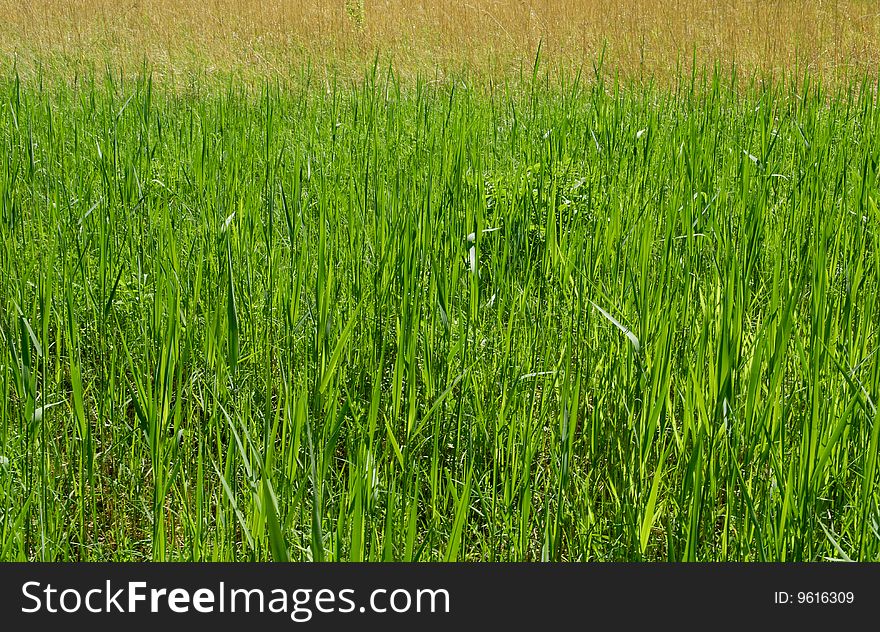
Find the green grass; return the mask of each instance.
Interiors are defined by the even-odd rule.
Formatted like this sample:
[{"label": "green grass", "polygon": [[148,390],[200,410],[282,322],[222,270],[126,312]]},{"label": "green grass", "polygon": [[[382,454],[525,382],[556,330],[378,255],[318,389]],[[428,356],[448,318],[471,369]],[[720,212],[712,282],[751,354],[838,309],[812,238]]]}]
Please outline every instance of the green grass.
[{"label": "green grass", "polygon": [[805,79],[768,83],[683,77],[676,88],[620,84],[597,75],[542,80],[539,75],[489,87],[463,79],[399,84],[391,72],[372,72],[355,85],[304,73],[286,86],[170,89],[99,74],[74,83],[5,76],[0,92],[0,560],[53,560],[880,560],[878,461],[880,382],[880,107],[871,82],[828,93]]}]

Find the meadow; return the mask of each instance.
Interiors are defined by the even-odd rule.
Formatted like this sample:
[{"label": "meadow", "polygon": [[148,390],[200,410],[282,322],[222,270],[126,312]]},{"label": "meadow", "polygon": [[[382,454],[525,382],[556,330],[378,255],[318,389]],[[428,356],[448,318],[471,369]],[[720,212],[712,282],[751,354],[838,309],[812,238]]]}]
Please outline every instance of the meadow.
[{"label": "meadow", "polygon": [[607,68],[639,79],[676,80],[680,70],[734,64],[747,75],[756,71],[779,77],[807,72],[832,82],[875,73],[880,65],[880,11],[875,0],[407,0],[73,0],[0,0],[0,59],[24,73],[50,69],[65,76],[111,65],[137,71],[146,57],[156,80],[166,84],[220,78],[233,74],[258,85],[264,77],[286,80],[305,66],[358,80],[379,53],[383,66],[392,61],[399,75],[411,78],[466,74],[494,78],[506,76],[532,61],[540,45],[545,68],[589,68],[603,49]]},{"label": "meadow", "polygon": [[[612,40],[579,66],[566,65],[539,41],[528,57],[495,74],[484,68],[424,72],[419,63],[353,60],[346,68],[304,64],[294,71],[243,77],[231,64],[210,79],[171,80],[163,62],[147,55],[139,68],[57,57],[51,67],[9,53],[0,92],[0,560],[225,560],[880,561],[880,242],[880,83],[852,55],[855,74],[723,64],[642,72],[625,64]],[[7,33],[4,50],[26,50]]]}]

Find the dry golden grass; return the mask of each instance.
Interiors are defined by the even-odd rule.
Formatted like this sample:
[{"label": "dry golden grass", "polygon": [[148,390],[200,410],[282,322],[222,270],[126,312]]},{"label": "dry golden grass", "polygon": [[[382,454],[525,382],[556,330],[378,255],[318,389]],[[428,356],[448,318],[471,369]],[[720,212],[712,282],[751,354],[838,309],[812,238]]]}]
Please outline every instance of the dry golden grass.
[{"label": "dry golden grass", "polygon": [[449,0],[202,0],[0,0],[0,56],[24,69],[45,66],[65,68],[106,63],[137,66],[145,57],[160,76],[213,73],[283,74],[307,62],[358,70],[379,51],[383,61],[391,60],[400,72],[447,71],[465,66],[477,72],[506,72],[530,63],[541,41],[544,59],[556,68],[589,65],[607,41],[606,64],[630,75],[668,76],[680,65],[688,67],[695,56],[699,66],[736,63],[743,71],[776,72],[796,66],[827,78],[875,71],[880,65],[880,4],[873,0]]}]

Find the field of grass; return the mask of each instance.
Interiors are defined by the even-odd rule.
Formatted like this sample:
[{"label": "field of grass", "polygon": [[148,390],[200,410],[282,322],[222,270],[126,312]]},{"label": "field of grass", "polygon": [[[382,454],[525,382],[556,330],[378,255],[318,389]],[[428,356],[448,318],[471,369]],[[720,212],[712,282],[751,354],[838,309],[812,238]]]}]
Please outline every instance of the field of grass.
[{"label": "field of grass", "polygon": [[679,67],[737,64],[741,71],[785,74],[794,68],[833,81],[867,72],[875,73],[880,64],[880,7],[875,0],[465,0],[113,0],[0,0],[0,56],[13,61],[22,72],[42,68],[64,69],[68,74],[108,63],[138,69],[146,56],[157,80],[186,83],[192,75],[201,78],[233,73],[249,78],[267,76],[284,78],[300,69],[305,58],[317,68],[329,65],[352,78],[358,78],[377,52],[401,74],[445,75],[462,70],[491,76],[517,69],[522,60],[531,61],[539,44],[547,66],[588,66],[605,47],[607,67],[639,77],[677,78]]},{"label": "field of grass", "polygon": [[880,107],[877,85],[867,81],[829,90],[804,78],[767,84],[725,76],[682,76],[671,88],[611,80],[601,71],[546,80],[540,72],[491,87],[458,79],[402,84],[389,69],[375,68],[360,81],[327,81],[304,72],[287,83],[180,91],[103,74],[55,83],[6,75],[0,89],[0,559],[103,560],[766,560],[879,559],[880,339]]},{"label": "field of grass", "polygon": [[266,2],[0,0],[0,371],[0,560],[880,560],[880,11],[873,0],[541,0]]}]

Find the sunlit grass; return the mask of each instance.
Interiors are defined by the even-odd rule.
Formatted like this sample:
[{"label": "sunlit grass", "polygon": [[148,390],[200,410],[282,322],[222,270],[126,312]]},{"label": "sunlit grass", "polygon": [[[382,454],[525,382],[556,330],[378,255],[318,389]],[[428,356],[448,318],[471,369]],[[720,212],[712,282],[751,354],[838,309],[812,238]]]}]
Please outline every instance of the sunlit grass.
[{"label": "sunlit grass", "polygon": [[876,0],[467,0],[176,0],[0,0],[0,70],[15,64],[21,74],[52,68],[68,75],[108,64],[137,70],[145,57],[152,66],[156,83],[186,84],[190,79],[238,74],[252,80],[285,78],[306,64],[357,79],[377,52],[402,75],[449,76],[465,68],[484,77],[506,76],[534,58],[534,50],[541,44],[546,65],[567,69],[588,67],[604,48],[608,65],[630,77],[675,80],[679,68],[720,66],[780,76],[807,71],[828,81],[841,82],[865,72],[874,73],[880,64],[880,14]]},{"label": "sunlit grass", "polygon": [[397,82],[393,73],[374,70],[357,84],[303,75],[285,86],[265,85],[259,96],[231,81],[226,90],[182,91],[93,75],[75,84],[6,77],[0,90],[0,559],[649,560],[800,560],[880,558],[878,499],[880,227],[880,111],[874,83],[853,84],[830,93],[804,79],[764,84],[685,76],[669,89],[603,80],[601,74],[544,81],[539,73],[514,87],[478,88],[467,80]]}]

